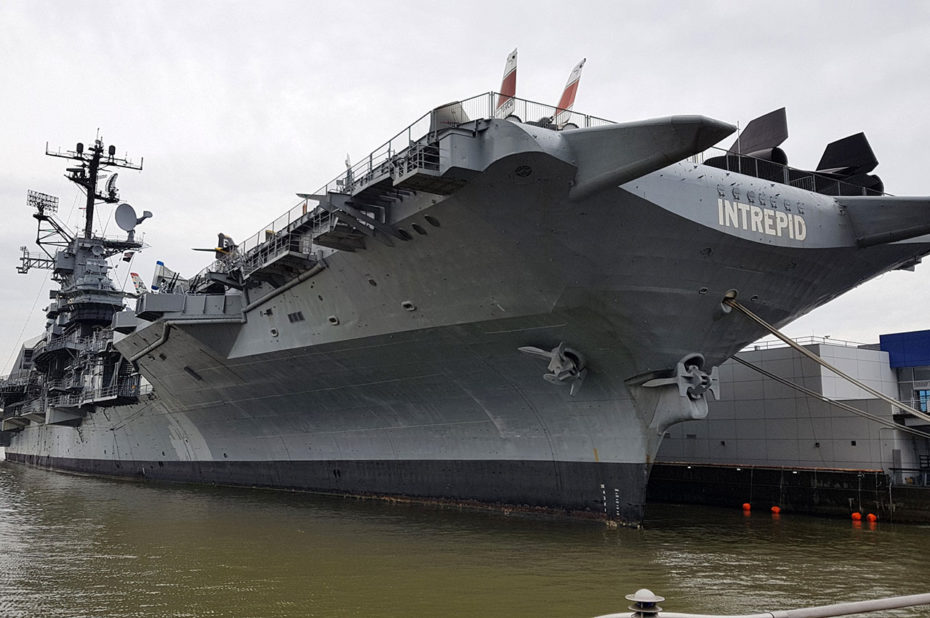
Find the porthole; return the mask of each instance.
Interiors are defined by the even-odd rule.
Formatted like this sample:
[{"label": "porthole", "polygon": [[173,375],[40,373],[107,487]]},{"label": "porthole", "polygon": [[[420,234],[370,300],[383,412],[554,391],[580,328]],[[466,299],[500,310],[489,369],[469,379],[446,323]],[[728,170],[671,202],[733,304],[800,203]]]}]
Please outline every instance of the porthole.
[{"label": "porthole", "polygon": [[423,218],[427,221],[426,222],[433,226],[438,228],[440,227],[440,223],[435,217],[428,215],[427,215]]},{"label": "porthole", "polygon": [[414,223],[411,227],[412,227],[414,231],[421,235],[427,235],[426,231],[423,227],[418,224]]},{"label": "porthole", "polygon": [[397,231],[400,238],[406,241],[408,241],[412,239],[412,235],[408,232],[402,228],[398,228]]}]

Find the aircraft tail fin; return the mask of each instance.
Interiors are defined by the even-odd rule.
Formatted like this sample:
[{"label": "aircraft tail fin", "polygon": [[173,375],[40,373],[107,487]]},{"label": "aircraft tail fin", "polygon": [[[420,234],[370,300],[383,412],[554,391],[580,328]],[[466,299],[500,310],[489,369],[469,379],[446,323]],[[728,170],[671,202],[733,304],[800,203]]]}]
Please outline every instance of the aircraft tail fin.
[{"label": "aircraft tail fin", "polygon": [[130,273],[134,286],[136,294],[141,296],[142,295],[148,293],[148,288],[144,282],[138,274],[138,273],[134,272]]},{"label": "aircraft tail fin", "polygon": [[216,259],[220,259],[225,256],[233,252],[237,247],[232,238],[222,233],[218,233],[217,245],[215,251],[215,255]]},{"label": "aircraft tail fin", "polygon": [[787,158],[784,153],[779,147],[788,138],[788,132],[785,107],[782,107],[752,120],[747,124],[731,147],[728,152],[733,154],[749,156],[782,164],[787,164]]},{"label": "aircraft tail fin", "polygon": [[853,174],[868,174],[879,164],[865,134],[861,132],[828,144],[817,167],[817,171]]},{"label": "aircraft tail fin", "polygon": [[513,113],[515,104],[514,97],[516,93],[517,48],[508,55],[495,111],[495,117],[500,118],[505,118]]},{"label": "aircraft tail fin", "polygon": [[582,59],[572,70],[557,106],[556,112],[553,121],[559,127],[563,126],[569,121],[570,113],[574,103],[583,67],[587,59]]},{"label": "aircraft tail fin", "polygon": [[182,293],[188,291],[188,280],[179,276],[180,274],[166,267],[163,261],[157,260],[153,278],[152,291],[158,293]]}]

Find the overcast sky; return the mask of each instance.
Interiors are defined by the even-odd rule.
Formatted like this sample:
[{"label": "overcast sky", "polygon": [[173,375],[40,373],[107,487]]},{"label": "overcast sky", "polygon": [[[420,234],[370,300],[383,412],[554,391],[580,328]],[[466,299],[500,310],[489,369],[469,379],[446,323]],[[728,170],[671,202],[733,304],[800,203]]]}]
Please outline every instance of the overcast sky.
[{"label": "overcast sky", "polygon": [[[6,372],[22,340],[41,333],[48,296],[47,270],[16,274],[22,244],[35,251],[35,222],[24,202],[28,188],[60,196],[60,217],[79,229],[83,196],[63,177],[65,161],[44,156],[45,147],[69,149],[99,134],[121,154],[145,163],[143,172],[120,172],[121,198],[156,215],[139,227],[150,247],[131,264],[150,284],[156,259],[190,276],[211,260],[190,248],[212,246],[219,230],[243,240],[298,202],[295,193],[314,191],[340,173],[347,153],[357,161],[433,106],[498,88],[507,53],[519,48],[518,97],[555,103],[572,66],[587,57],[575,109],[619,122],[673,114],[701,114],[739,124],[786,105],[790,136],[784,146],[792,166],[814,168],[826,143],[864,130],[878,158],[886,190],[897,195],[930,195],[927,146],[930,142],[930,3],[813,2],[457,2],[288,2],[68,2],[4,0],[0,5],[0,209],[0,372]],[[799,320],[785,330],[792,336],[826,335],[871,343],[882,333],[929,328],[930,260],[914,273],[888,273]],[[102,208],[99,228],[114,233],[110,209]],[[122,283],[129,269],[120,261],[114,277]]]}]

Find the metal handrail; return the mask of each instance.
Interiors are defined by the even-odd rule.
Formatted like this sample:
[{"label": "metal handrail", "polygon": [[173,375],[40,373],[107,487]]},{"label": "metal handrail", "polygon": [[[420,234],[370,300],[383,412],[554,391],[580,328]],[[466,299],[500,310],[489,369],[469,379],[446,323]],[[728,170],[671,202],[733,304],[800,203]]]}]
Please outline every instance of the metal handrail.
[{"label": "metal handrail", "polygon": [[[207,272],[228,272],[233,261],[237,267],[248,263],[252,269],[258,268],[269,255],[276,255],[272,245],[280,242],[278,237],[309,216],[318,218],[314,226],[315,232],[330,222],[328,214],[312,204],[330,193],[352,194],[383,178],[402,176],[418,169],[439,170],[439,161],[431,159],[425,147],[436,142],[439,131],[455,127],[437,127],[436,111],[450,106],[442,106],[424,114],[352,166],[347,159],[347,169],[311,195],[320,197],[306,197],[257,232],[238,244],[235,253],[227,258],[222,258],[202,270],[194,279],[206,277]],[[714,147],[692,158],[695,163],[703,163],[711,155],[723,161],[722,169],[830,195],[883,195],[878,192],[821,174],[798,169],[770,161],[733,153]],[[513,98],[508,118],[558,130],[570,127],[588,127],[613,124],[613,121],[528,100]],[[465,114],[458,126],[496,117],[494,103],[500,95],[490,91],[449,105],[459,105]],[[565,122],[557,125],[552,122],[557,117]],[[268,251],[261,250],[266,246],[271,247]],[[312,245],[307,253],[314,252]]]},{"label": "metal handrail", "polygon": [[[411,167],[425,167],[438,169],[438,161],[429,161],[408,155],[424,156],[418,148],[434,141],[438,132],[434,122],[435,109],[424,114],[370,153],[367,157],[350,166],[345,171],[316,191],[313,195],[323,196],[329,193],[352,194],[377,179],[388,176],[401,175],[410,171]],[[310,214],[318,213],[320,227],[329,222],[328,213],[316,211],[317,207],[310,204],[313,198],[305,198],[260,230],[237,245],[237,253],[240,258],[254,252],[277,235]],[[465,123],[494,118],[494,104],[500,94],[490,91],[458,102],[468,119]],[[561,111],[557,107],[523,99],[513,98],[514,105],[510,114],[517,120],[550,121]],[[569,110],[560,118],[567,118],[567,122],[559,126],[550,125],[554,130],[570,126],[585,127],[613,124],[612,121]],[[202,270],[198,275],[203,277],[211,270],[212,266]],[[212,272],[226,272],[214,268]],[[220,267],[228,269],[228,264]]]},{"label": "metal handrail", "polygon": [[[828,336],[817,336],[812,335],[792,339],[801,346],[814,345],[832,345],[846,347],[858,348],[868,344],[858,342],[840,339],[835,339]],[[789,345],[779,340],[759,340],[743,348],[741,351],[755,351],[782,348]]]},{"label": "metal handrail", "polygon": [[41,396],[24,402],[14,410],[4,410],[2,417],[6,418],[41,412],[50,407],[79,407],[86,403],[106,398],[127,397],[138,397],[153,392],[153,386],[147,382],[143,382],[138,376],[117,385],[80,393],[66,394],[55,397],[45,397]]},{"label": "metal handrail", "polygon": [[7,385],[24,384],[28,382],[31,374],[32,374],[31,370],[18,370],[12,372],[9,374],[4,376],[0,376],[0,385]]},{"label": "metal handrail", "polygon": [[625,612],[602,615],[596,618],[829,618],[894,609],[930,605],[930,593],[926,593],[811,607],[782,610],[765,611],[757,613],[734,615],[681,613],[664,611],[656,604],[665,601],[664,597],[657,596],[647,589],[641,589],[633,595],[627,595],[627,599],[634,601],[634,605],[629,608],[634,612]]},{"label": "metal handrail", "polygon": [[103,351],[112,340],[112,332],[106,329],[99,330],[88,336],[81,337],[77,328],[72,328],[60,335],[54,335],[47,339],[39,342],[35,348],[43,347],[45,352],[53,351],[70,345],[84,350],[97,351]]},{"label": "metal handrail", "polygon": [[742,154],[738,154],[715,146],[692,158],[694,163],[705,163],[710,158],[714,158],[722,165],[721,169],[800,188],[806,190],[827,195],[846,196],[880,196],[888,194],[850,183],[813,171],[803,170],[779,163]]}]

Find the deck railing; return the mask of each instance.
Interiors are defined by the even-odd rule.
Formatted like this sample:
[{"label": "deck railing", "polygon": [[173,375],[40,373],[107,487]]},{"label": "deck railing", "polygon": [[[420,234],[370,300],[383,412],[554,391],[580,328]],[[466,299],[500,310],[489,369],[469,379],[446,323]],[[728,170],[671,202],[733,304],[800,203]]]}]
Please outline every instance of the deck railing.
[{"label": "deck railing", "polygon": [[[389,177],[409,172],[411,167],[438,167],[439,162],[430,160],[424,146],[434,141],[438,132],[451,127],[441,122],[447,113],[452,115],[457,125],[493,118],[498,94],[490,92],[428,111],[352,166],[348,165],[345,171],[312,194],[322,196],[331,193],[352,194],[367,185],[383,177]],[[314,229],[321,229],[329,223],[328,213],[316,211],[315,199],[308,197],[300,201],[283,214],[237,245],[238,258],[257,255],[259,246],[275,242],[276,236],[306,221],[309,216],[315,217]],[[514,98],[510,114],[517,120],[545,124],[551,128],[586,127],[613,124],[608,120],[577,112],[561,110],[553,106],[522,99]],[[204,277],[207,271],[226,272],[230,267],[221,260],[200,272]],[[561,111],[559,127],[551,124],[553,118]],[[450,113],[449,106],[458,106]]]},{"label": "deck railing", "polygon": [[30,377],[32,374],[31,370],[18,370],[12,372],[9,374],[4,376],[0,376],[0,386],[9,386],[24,385],[29,382]]},{"label": "deck railing", "polygon": [[66,334],[54,336],[46,343],[44,351],[49,352],[68,347],[82,351],[99,352],[104,350],[111,340],[111,337],[107,331],[102,331],[100,336],[93,335],[85,337],[80,336],[73,331]]},{"label": "deck railing", "polygon": [[714,158],[713,165],[721,169],[783,184],[826,195],[843,196],[880,196],[884,193],[819,173],[795,168],[775,162],[744,155],[739,155],[717,147],[713,147],[691,159],[696,163],[704,163]]},{"label": "deck railing", "polygon": [[48,407],[78,407],[84,404],[97,402],[103,400],[119,398],[136,398],[153,392],[152,385],[137,378],[124,380],[121,384],[77,393],[64,394],[52,397],[38,397],[28,400],[11,410],[4,410],[2,417],[6,418],[44,412]]}]

